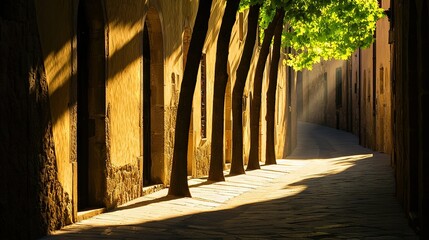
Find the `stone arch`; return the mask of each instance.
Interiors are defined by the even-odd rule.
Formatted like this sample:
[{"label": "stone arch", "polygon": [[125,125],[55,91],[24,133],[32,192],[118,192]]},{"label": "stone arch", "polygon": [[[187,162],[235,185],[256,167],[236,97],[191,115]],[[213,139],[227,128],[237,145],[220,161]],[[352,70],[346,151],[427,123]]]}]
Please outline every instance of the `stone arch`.
[{"label": "stone arch", "polygon": [[105,118],[106,114],[105,89],[106,78],[105,73],[106,68],[105,45],[105,21],[103,7],[101,1],[79,1],[77,15],[77,107],[77,131],[76,135],[77,149],[77,207],[78,211],[89,208],[104,207],[104,198],[106,191],[105,186],[106,150],[106,140]]},{"label": "stone arch", "polygon": [[161,20],[159,13],[154,7],[148,7],[144,22],[143,37],[143,116],[143,175],[144,185],[161,183],[165,183],[166,179],[166,169],[164,157],[165,153],[164,128],[164,53],[163,38]]}]

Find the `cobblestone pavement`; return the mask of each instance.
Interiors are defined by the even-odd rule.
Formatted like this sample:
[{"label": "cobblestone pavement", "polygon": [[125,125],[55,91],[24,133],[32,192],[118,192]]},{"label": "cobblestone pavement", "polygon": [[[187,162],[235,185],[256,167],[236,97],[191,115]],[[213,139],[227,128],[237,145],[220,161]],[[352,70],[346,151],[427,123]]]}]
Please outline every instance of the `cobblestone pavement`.
[{"label": "cobblestone pavement", "polygon": [[308,123],[299,123],[299,143],[293,154],[285,159],[279,160],[277,165],[262,166],[261,170],[249,171],[246,175],[234,176],[227,176],[225,182],[208,184],[205,179],[194,179],[189,181],[193,198],[174,198],[166,197],[166,189],[137,199],[117,209],[63,228],[44,239],[176,239],[180,238],[193,239],[387,239],[418,239],[409,226],[394,195],[394,179],[388,155],[375,152],[359,146],[356,137],[348,133]]}]

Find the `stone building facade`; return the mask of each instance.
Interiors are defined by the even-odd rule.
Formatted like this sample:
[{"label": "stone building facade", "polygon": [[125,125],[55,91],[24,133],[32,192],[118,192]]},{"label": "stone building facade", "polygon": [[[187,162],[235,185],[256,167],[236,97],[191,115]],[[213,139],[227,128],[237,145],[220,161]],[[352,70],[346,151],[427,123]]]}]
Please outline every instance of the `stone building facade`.
[{"label": "stone building facade", "polygon": [[298,93],[303,95],[297,99],[302,101],[302,110],[300,110],[300,119],[306,121],[324,125],[335,128],[342,129],[348,129],[348,124],[346,120],[347,116],[347,109],[349,108],[348,99],[349,93],[346,86],[349,81],[347,74],[348,66],[347,61],[335,60],[323,61],[319,64],[314,65],[312,70],[303,70],[302,76],[302,80],[300,79],[298,84],[299,88]]},{"label": "stone building facade", "polygon": [[[375,34],[375,40],[371,46],[365,49],[359,49],[347,60],[334,60],[324,61],[315,65],[311,71],[303,70],[302,89],[302,104],[303,108],[301,116],[301,120],[317,123],[352,132],[358,136],[362,145],[381,152],[392,153],[392,135],[390,65],[391,61],[389,38],[389,21],[387,17],[382,17],[377,23]],[[390,7],[390,0],[381,0],[379,5],[387,11]]]},{"label": "stone building facade", "polygon": [[[429,67],[428,50],[429,34],[429,5],[427,0],[379,0],[380,5],[386,10],[387,16],[378,21],[375,36],[375,42],[367,49],[361,49],[355,52],[348,61],[341,63],[337,61],[329,61],[315,66],[313,72],[303,71],[302,90],[303,101],[305,106],[305,96],[315,96],[315,100],[309,100],[309,110],[303,109],[302,120],[334,126],[327,116],[333,115],[334,111],[321,103],[325,99],[318,89],[323,88],[324,73],[338,69],[338,65],[349,66],[351,72],[346,75],[350,85],[343,81],[343,94],[348,94],[351,101],[351,110],[347,114],[352,123],[351,125],[342,125],[343,119],[339,119],[339,128],[350,131],[357,135],[362,145],[375,150],[391,154],[391,164],[395,171],[396,187],[396,193],[411,224],[420,235],[421,239],[429,239],[429,182],[428,161],[429,131],[427,125],[428,120],[429,90],[429,83],[427,79]],[[327,103],[333,105],[333,100],[328,98]],[[311,102],[315,102],[313,109]]]},{"label": "stone building facade", "polygon": [[[175,120],[181,83],[198,2],[189,0],[107,1],[49,0],[43,1],[7,0],[1,10],[0,33],[1,75],[0,88],[0,123],[1,191],[6,194],[1,199],[0,235],[33,238],[79,220],[84,209],[110,209],[142,195],[142,187],[153,184],[169,185],[174,141]],[[194,177],[206,176],[209,168],[214,70],[217,37],[225,4],[223,0],[213,1],[208,33],[203,51],[194,98],[188,150],[188,175]],[[294,81],[287,81],[288,69],[281,65],[277,89],[276,138],[277,157],[283,157],[286,145],[291,147],[296,141],[296,133],[290,133],[296,124],[294,110],[297,102],[289,95],[296,86]],[[225,114],[225,160],[231,162],[231,93],[246,34],[246,12],[238,13],[230,45],[229,70]],[[258,54],[256,45],[244,97],[245,101],[243,115],[245,161],[249,151],[251,84]],[[265,155],[265,117],[261,117],[261,139],[260,153],[263,159]],[[269,81],[264,81],[263,96],[265,100]],[[265,116],[267,106],[263,103],[261,116]]]}]

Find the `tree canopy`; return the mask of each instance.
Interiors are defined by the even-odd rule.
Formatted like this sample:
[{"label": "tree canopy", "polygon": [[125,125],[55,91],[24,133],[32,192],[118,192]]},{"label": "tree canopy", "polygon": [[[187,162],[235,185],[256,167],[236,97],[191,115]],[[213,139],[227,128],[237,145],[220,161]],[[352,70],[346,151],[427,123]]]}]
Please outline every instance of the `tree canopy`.
[{"label": "tree canopy", "polygon": [[[293,51],[288,54],[288,58],[285,63],[297,70],[305,68],[311,69],[312,65],[319,62],[322,59],[347,59],[358,47],[368,47],[372,42],[377,20],[383,16],[383,9],[378,6],[377,0],[322,0],[318,1],[308,0],[269,0],[265,1],[257,0],[241,0],[241,10],[253,4],[262,3],[262,7],[260,13],[259,24],[260,28],[265,29],[271,21],[277,8],[283,8],[285,11],[284,23],[288,30],[283,32],[282,43],[283,47],[292,47]],[[263,31],[260,31],[260,37],[263,38]]]}]

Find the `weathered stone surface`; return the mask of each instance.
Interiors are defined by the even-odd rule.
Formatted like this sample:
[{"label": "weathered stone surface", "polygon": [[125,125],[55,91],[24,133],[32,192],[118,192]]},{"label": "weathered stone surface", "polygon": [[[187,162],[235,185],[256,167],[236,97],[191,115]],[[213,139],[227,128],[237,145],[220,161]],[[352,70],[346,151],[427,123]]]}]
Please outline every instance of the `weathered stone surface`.
[{"label": "weathered stone surface", "polygon": [[105,202],[106,208],[113,208],[119,205],[121,205],[131,200],[141,196],[142,188],[142,175],[140,169],[134,165],[128,164],[124,166],[117,167],[110,164],[108,164],[107,169],[107,188]]},{"label": "weathered stone surface", "polygon": [[198,177],[207,176],[208,174],[210,163],[210,146],[211,145],[206,142],[205,142],[195,150],[195,158],[196,172],[194,177]]},{"label": "weathered stone surface", "polygon": [[142,160],[138,157],[135,164],[128,164],[121,166],[116,166],[112,163],[111,159],[110,150],[111,139],[110,126],[110,104],[107,108],[106,127],[106,150],[107,154],[106,165],[106,192],[104,202],[106,208],[110,209],[126,203],[126,202],[138,197],[141,196],[143,179],[142,178],[142,169],[140,169],[141,164],[138,162]]},{"label": "weathered stone surface", "polygon": [[0,233],[2,237],[7,239],[11,238],[30,239],[43,235],[53,230],[58,229],[71,221],[70,215],[71,207],[68,193],[65,193],[58,179],[58,174],[53,137],[46,77],[42,57],[33,1],[6,1],[1,11],[0,30],[0,52],[1,58],[0,79],[0,160],[1,178],[0,189],[2,196],[0,202]]},{"label": "weathered stone surface", "polygon": [[165,131],[165,143],[164,148],[165,146],[164,158],[166,171],[164,182],[165,185],[168,186],[170,182],[171,171],[172,167],[172,163],[175,138],[174,140],[175,132],[175,126],[177,113],[178,95],[174,92],[171,101],[170,106],[167,107],[165,111],[165,127],[164,125]]},{"label": "weathered stone surface", "polygon": [[396,172],[397,195],[401,202],[406,213],[410,216],[418,216],[418,221],[412,218],[412,222],[419,230],[421,239],[427,239],[429,235],[429,214],[426,209],[428,186],[428,169],[425,165],[427,161],[428,132],[427,127],[427,106],[429,102],[427,96],[427,78],[426,74],[428,62],[426,55],[427,30],[427,18],[429,10],[425,6],[427,1],[421,0],[414,1],[393,1],[393,7],[394,39],[393,52],[395,59],[392,66],[395,71],[393,81],[395,102],[393,103],[394,131],[393,139],[395,144],[393,153]]}]

